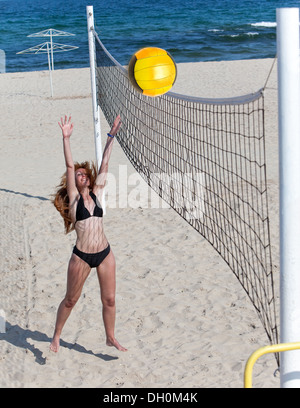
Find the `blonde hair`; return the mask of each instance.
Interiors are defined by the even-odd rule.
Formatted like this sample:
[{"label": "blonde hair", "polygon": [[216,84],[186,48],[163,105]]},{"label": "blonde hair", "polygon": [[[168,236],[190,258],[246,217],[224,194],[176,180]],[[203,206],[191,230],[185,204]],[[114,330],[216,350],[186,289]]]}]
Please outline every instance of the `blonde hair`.
[{"label": "blonde hair", "polygon": [[[67,234],[73,230],[74,230],[74,225],[71,219],[69,209],[69,198],[67,192],[67,182],[66,171],[61,178],[61,182],[57,187],[56,193],[53,196],[52,202],[57,210],[61,215],[64,221],[65,233]],[[96,180],[97,176],[97,170],[95,164],[91,162],[86,161],[82,163],[74,163],[75,172],[81,168],[85,169],[90,180],[90,184],[89,188],[92,190]]]}]

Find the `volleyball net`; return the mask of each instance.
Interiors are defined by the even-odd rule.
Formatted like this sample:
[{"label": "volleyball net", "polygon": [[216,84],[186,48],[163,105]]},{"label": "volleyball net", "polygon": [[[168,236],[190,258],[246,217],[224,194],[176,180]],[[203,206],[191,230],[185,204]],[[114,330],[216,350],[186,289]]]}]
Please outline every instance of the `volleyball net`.
[{"label": "volleyball net", "polygon": [[110,126],[117,115],[121,114],[122,126],[117,136],[117,140],[137,172],[141,175],[151,188],[208,241],[222,257],[232,270],[247,293],[259,316],[271,343],[278,343],[278,330],[277,326],[269,226],[266,174],[264,114],[264,98],[262,89],[254,94],[227,99],[208,99],[189,97],[170,92],[162,96],[154,98],[146,97],[136,91],[129,81],[127,71],[107,51],[95,31],[93,31],[95,39],[95,65],[97,100]]}]

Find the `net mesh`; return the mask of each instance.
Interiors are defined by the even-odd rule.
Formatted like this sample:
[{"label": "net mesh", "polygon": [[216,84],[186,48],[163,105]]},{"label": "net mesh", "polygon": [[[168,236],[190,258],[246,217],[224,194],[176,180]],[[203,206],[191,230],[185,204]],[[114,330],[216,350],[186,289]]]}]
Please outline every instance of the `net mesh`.
[{"label": "net mesh", "polygon": [[278,343],[269,226],[266,175],[264,123],[264,99],[262,91],[241,97],[226,99],[208,99],[196,98],[170,93],[154,98],[145,97],[136,91],[130,83],[126,71],[107,51],[94,31],[96,50],[96,70],[97,100],[110,126],[116,115],[120,114],[122,118],[122,127],[116,138],[130,161],[149,186],[194,228],[209,241],[230,267],[247,293],[257,311],[271,343]]}]

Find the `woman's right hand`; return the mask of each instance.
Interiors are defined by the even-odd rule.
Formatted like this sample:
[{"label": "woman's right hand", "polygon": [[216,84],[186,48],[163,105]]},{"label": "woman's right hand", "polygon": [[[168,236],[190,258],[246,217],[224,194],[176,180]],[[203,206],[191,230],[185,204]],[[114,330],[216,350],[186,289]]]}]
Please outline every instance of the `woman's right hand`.
[{"label": "woman's right hand", "polygon": [[71,115],[68,120],[67,117],[67,115],[65,115],[64,121],[62,117],[61,120],[61,122],[58,122],[59,125],[62,131],[63,138],[70,138],[71,135],[73,130],[73,123],[71,123]]}]

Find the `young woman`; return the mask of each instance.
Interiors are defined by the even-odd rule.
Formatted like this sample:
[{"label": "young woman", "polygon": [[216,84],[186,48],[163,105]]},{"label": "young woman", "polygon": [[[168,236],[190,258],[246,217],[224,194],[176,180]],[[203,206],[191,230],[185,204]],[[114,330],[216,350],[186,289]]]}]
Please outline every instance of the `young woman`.
[{"label": "young woman", "polygon": [[95,167],[87,162],[74,164],[72,157],[70,145],[70,139],[73,129],[70,117],[65,116],[59,124],[62,131],[64,156],[66,165],[66,171],[53,201],[55,206],[64,219],[66,233],[75,229],[77,236],[76,244],[69,262],[66,294],[58,309],[55,330],[50,349],[55,352],[59,351],[60,336],[65,323],[80,296],[84,283],[90,272],[91,268],[96,267],[100,287],[101,297],[103,307],[102,312],[106,336],[106,345],[115,347],[122,352],[127,350],[119,344],[114,335],[115,321],[115,290],[116,284],[115,279],[115,259],[103,230],[103,211],[100,204],[107,176],[109,161],[113,145],[114,137],[120,128],[121,124],[120,115],[116,118],[109,134],[103,154],[102,161],[98,174]]}]

